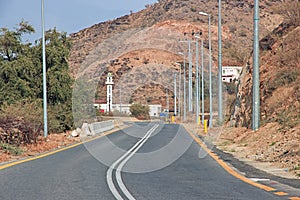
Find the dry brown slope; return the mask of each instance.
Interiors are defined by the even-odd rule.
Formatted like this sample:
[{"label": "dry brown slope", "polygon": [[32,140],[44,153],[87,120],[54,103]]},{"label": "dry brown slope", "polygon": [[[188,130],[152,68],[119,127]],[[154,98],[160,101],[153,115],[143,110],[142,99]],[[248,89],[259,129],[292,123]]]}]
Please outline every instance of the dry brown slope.
[{"label": "dry brown slope", "polygon": [[[72,74],[75,76],[82,63],[83,63],[87,55],[100,43],[118,33],[121,33],[129,29],[136,28],[150,27],[157,23],[161,23],[168,20],[176,20],[188,22],[193,22],[199,25],[200,27],[207,26],[207,19],[203,16],[199,15],[197,11],[205,11],[212,14],[212,27],[217,27],[217,1],[193,0],[184,1],[178,0],[165,0],[148,6],[142,11],[128,15],[109,21],[100,23],[76,33],[70,34],[73,41],[73,46],[69,60],[69,62]],[[252,36],[251,32],[252,28],[252,21],[253,1],[223,1],[223,27],[224,31],[229,30],[232,36],[229,39],[224,41],[224,49],[229,49],[228,53],[224,53],[224,60],[230,62],[233,58],[237,62],[242,62],[245,56],[247,56],[250,51]],[[275,28],[280,22],[280,16],[273,14],[269,7],[277,3],[276,1],[265,0],[261,2],[261,33],[262,37]],[[212,34],[216,37],[213,40],[213,49],[217,49],[217,43],[216,34]],[[217,58],[217,51],[213,51],[214,57]],[[207,47],[208,43],[206,39],[205,43]],[[207,31],[206,27],[203,31]],[[240,55],[236,56],[238,52]]]},{"label": "dry brown slope", "polygon": [[[260,86],[261,118],[261,128],[255,132],[250,130],[252,121],[251,118],[252,114],[252,67],[250,58],[248,68],[244,69],[243,76],[239,88],[234,115],[234,121],[236,126],[242,126],[250,128],[236,134],[227,133],[222,137],[228,139],[238,147],[243,147],[244,153],[235,152],[240,156],[254,160],[274,162],[277,166],[285,167],[293,171],[299,176],[300,162],[300,61],[300,37],[299,39],[300,30],[299,23],[294,23],[287,19],[282,23],[267,36],[261,40],[260,47],[261,62],[260,69]],[[299,1],[296,8],[299,16],[300,8],[300,2]]]}]

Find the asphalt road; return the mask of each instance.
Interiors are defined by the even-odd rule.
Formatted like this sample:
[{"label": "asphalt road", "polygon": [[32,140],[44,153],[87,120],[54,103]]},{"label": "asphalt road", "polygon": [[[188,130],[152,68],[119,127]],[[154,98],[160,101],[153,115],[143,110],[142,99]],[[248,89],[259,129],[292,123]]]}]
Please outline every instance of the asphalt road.
[{"label": "asphalt road", "polygon": [[235,199],[260,199],[265,200],[288,199],[263,190],[246,183],[228,173],[210,156],[199,158],[200,147],[183,128],[178,125],[153,124],[139,123],[126,129],[75,147],[35,160],[16,165],[0,170],[0,200],[23,200],[43,199],[47,200],[80,199],[94,200],[111,199],[151,199],[155,200],[164,199]]}]

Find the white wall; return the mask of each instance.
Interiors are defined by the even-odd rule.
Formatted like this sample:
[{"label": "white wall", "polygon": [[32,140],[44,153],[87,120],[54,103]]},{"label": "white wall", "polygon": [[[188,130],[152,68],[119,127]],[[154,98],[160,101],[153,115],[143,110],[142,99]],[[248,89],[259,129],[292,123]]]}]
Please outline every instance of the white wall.
[{"label": "white wall", "polygon": [[242,71],[242,67],[236,66],[223,66],[222,69],[222,81],[225,82],[231,82],[235,80],[235,79],[239,79],[241,71]]}]

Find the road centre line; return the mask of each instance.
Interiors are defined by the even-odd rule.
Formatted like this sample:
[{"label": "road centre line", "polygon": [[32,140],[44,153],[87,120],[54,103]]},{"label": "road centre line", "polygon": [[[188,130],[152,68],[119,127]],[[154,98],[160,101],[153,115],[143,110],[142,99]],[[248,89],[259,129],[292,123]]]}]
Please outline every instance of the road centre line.
[{"label": "road centre line", "polygon": [[154,131],[156,130],[159,125],[157,124],[156,124],[149,130],[147,132],[139,141],[124,154],[109,167],[106,178],[107,179],[107,183],[112,193],[115,197],[117,200],[121,200],[123,199],[119,192],[117,190],[114,184],[112,179],[113,177],[113,170],[116,170],[116,178],[118,185],[120,189],[125,195],[128,199],[132,200],[136,200],[135,199],[130,193],[126,187],[122,180],[121,174],[122,168],[126,163],[142,146],[149,138]]}]

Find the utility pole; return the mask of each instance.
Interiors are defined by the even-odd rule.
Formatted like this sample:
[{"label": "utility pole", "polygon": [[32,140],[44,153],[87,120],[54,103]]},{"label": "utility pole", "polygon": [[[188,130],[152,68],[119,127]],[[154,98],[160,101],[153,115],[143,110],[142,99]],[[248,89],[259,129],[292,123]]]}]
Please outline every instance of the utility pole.
[{"label": "utility pole", "polygon": [[258,0],[254,0],[254,23],[253,44],[253,91],[253,95],[252,116],[252,129],[256,131],[259,128],[260,124],[260,95],[259,90],[260,84],[259,79],[260,81],[259,74],[259,24],[259,2]]},{"label": "utility pole", "polygon": [[221,4],[221,0],[219,0],[218,13],[218,122],[220,126],[223,122],[223,117],[222,92],[222,21]]}]

